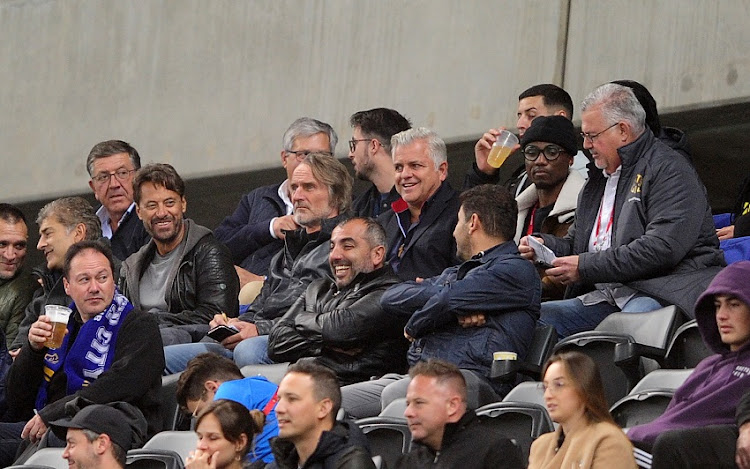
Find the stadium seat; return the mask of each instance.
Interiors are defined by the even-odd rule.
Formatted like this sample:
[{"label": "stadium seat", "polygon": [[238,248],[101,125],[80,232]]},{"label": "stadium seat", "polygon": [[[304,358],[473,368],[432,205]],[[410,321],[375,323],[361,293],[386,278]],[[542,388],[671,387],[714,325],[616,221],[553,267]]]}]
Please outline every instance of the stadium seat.
[{"label": "stadium seat", "polygon": [[651,422],[663,413],[669,404],[676,390],[694,370],[656,370],[648,374],[635,386],[631,392],[612,406],[610,411],[617,424],[623,428],[627,428]]},{"label": "stadium seat", "polygon": [[409,451],[411,443],[411,434],[405,418],[401,417],[384,417],[379,416],[360,419],[355,421],[367,438],[371,449],[371,454],[382,457],[384,467],[395,467],[395,464],[401,454]]},{"label": "stadium seat", "polygon": [[20,465],[10,466],[5,469],[16,469],[20,468],[25,469],[68,469],[69,466],[67,461],[62,456],[65,448],[43,448],[38,450],[29,456],[25,463]]},{"label": "stadium seat", "polygon": [[499,402],[480,407],[476,412],[484,424],[493,430],[515,441],[522,453],[523,460],[527,461],[532,442],[541,435],[554,430],[554,426],[545,407],[533,403],[513,402]]},{"label": "stadium seat", "polygon": [[162,429],[167,430],[176,430],[181,412],[177,403],[176,395],[177,385],[181,372],[162,377],[162,384],[160,392],[160,400],[163,423]]},{"label": "stadium seat", "polygon": [[406,398],[397,398],[388,404],[381,412],[378,416],[390,417],[394,417],[403,418],[406,407]]},{"label": "stadium seat", "polygon": [[372,457],[373,465],[374,463],[376,469],[381,469],[383,466],[383,460],[381,456],[374,456]]},{"label": "stadium seat", "polygon": [[257,365],[247,365],[241,368],[242,375],[246,377],[257,376],[261,376],[278,385],[283,378],[289,365],[289,361],[284,363]]},{"label": "stadium seat", "polygon": [[177,452],[169,450],[147,449],[134,449],[127,452],[126,465],[127,469],[183,469],[184,465],[181,457]]},{"label": "stadium seat", "polygon": [[197,436],[195,432],[191,431],[163,431],[153,436],[143,447],[143,449],[154,450],[171,450],[179,454],[184,465],[188,454],[195,449],[197,444]]},{"label": "stadium seat", "polygon": [[524,360],[494,360],[491,372],[491,379],[503,382],[515,382],[517,378],[517,372],[530,377],[535,380],[540,380],[542,369],[546,361],[549,357],[557,341],[557,333],[554,327],[550,325],[537,325],[530,347]]},{"label": "stadium seat", "polygon": [[598,365],[604,385],[608,403],[612,405],[627,394],[644,375],[643,357],[662,360],[666,354],[666,350],[671,339],[681,322],[681,314],[675,306],[669,306],[655,311],[640,313],[613,313],[603,320],[594,331],[583,332],[569,336],[558,343],[553,352],[576,350],[591,356]]},{"label": "stadium seat", "polygon": [[503,399],[503,402],[520,402],[537,404],[543,407],[545,406],[544,393],[540,386],[541,382],[532,381],[528,381],[517,384]]},{"label": "stadium seat", "polygon": [[705,345],[695,320],[692,320],[682,325],[676,332],[667,350],[663,367],[676,369],[695,368],[699,362],[714,353]]}]

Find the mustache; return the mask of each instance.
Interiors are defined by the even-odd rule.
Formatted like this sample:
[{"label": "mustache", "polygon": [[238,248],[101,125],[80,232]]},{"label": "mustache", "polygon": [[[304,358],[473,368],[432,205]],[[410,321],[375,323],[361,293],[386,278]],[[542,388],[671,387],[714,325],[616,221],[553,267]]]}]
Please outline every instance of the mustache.
[{"label": "mustache", "polygon": [[176,218],[173,216],[168,216],[170,215],[162,217],[157,218],[157,217],[152,218],[151,223],[150,223],[152,226],[158,223],[165,222],[163,221],[167,221],[174,222]]}]

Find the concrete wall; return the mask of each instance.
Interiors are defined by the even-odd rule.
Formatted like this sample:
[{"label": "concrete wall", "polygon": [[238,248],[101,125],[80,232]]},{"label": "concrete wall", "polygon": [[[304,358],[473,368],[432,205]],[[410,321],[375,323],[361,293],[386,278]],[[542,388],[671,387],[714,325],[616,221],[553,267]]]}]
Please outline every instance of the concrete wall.
[{"label": "concrete wall", "polygon": [[350,132],[346,119],[354,111],[379,106],[395,107],[418,124],[433,127],[449,141],[471,140],[490,126],[514,126],[517,94],[533,83],[553,82],[565,85],[577,103],[598,83],[618,78],[639,79],[651,89],[662,109],[686,109],[750,97],[750,53],[745,45],[750,43],[750,3],[738,0],[575,0],[374,0],[132,1],[58,0],[0,0],[0,142],[2,167],[0,201],[36,200],[86,190],[85,157],[94,143],[111,138],[126,139],[140,150],[144,162],[161,161],[172,163],[188,178],[273,167],[278,164],[281,135],[290,122],[302,114],[329,121],[340,134],[339,156],[344,156]]}]

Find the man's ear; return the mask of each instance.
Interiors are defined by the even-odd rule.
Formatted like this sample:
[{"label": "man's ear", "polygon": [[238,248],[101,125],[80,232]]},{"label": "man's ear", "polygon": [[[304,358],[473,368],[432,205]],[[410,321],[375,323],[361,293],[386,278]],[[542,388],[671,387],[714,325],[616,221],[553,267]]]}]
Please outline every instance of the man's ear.
[{"label": "man's ear", "polygon": [[[318,402],[318,410],[317,417],[320,421],[328,417],[327,416],[331,414],[333,405],[331,399],[326,398]],[[333,417],[335,421],[335,416],[333,416]]]},{"label": "man's ear", "polygon": [[143,218],[141,214],[141,210],[139,206],[140,205],[136,203],[135,210],[136,208],[136,213],[139,219],[142,220],[143,220]]},{"label": "man's ear", "polygon": [[204,382],[204,387],[207,391],[215,394],[215,393],[218,389],[218,387],[222,384],[215,380],[208,380]]},{"label": "man's ear", "polygon": [[371,260],[374,265],[378,266],[383,264],[385,259],[385,246],[379,245],[372,249],[370,254],[371,256]]},{"label": "man's ear", "polygon": [[93,447],[96,454],[101,455],[105,453],[112,446],[112,442],[110,438],[107,434],[100,434],[93,443]]},{"label": "man's ear", "polygon": [[75,242],[79,242],[85,239],[86,237],[86,232],[87,228],[85,224],[81,223],[78,223],[74,228],[74,238]]},{"label": "man's ear", "polygon": [[69,297],[69,283],[67,279],[68,278],[63,277],[63,283],[65,292]]},{"label": "man's ear", "polygon": [[480,219],[476,213],[472,213],[472,214],[468,222],[468,229],[469,233],[472,233],[482,228],[482,224]]}]

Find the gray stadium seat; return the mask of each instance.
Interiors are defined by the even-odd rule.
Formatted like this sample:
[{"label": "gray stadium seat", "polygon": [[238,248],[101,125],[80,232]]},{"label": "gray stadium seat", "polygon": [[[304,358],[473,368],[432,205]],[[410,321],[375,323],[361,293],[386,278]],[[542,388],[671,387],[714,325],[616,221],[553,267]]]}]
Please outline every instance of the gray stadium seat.
[{"label": "gray stadium seat", "polygon": [[198,439],[196,433],[192,431],[163,431],[153,436],[142,448],[147,449],[171,450],[179,454],[184,464],[189,453],[195,449],[197,444]]},{"label": "gray stadium seat", "polygon": [[284,363],[261,365],[247,365],[241,368],[241,371],[244,377],[259,376],[263,376],[270,381],[278,385],[283,378],[289,365],[289,361]]}]

